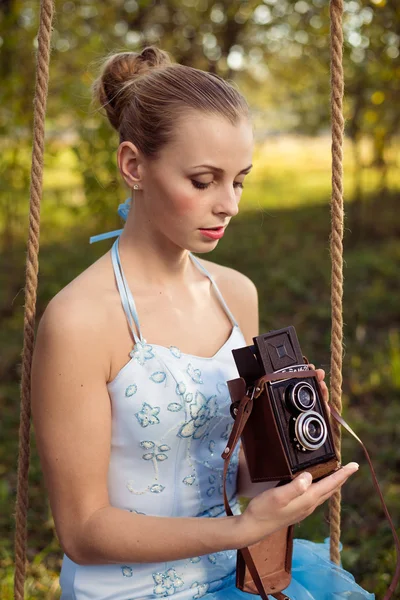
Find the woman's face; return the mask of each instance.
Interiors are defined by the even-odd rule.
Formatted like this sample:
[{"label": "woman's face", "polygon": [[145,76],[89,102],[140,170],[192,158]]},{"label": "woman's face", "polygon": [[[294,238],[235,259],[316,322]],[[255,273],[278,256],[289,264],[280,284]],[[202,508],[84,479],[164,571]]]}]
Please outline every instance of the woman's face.
[{"label": "woman's face", "polygon": [[[151,229],[151,235],[161,236],[178,247],[199,253],[211,251],[215,247],[232,217],[237,214],[246,172],[251,168],[253,148],[253,134],[250,122],[244,118],[235,127],[221,117],[196,114],[187,116],[179,121],[174,139],[162,149],[159,160],[142,163],[142,169],[138,169],[141,191],[134,210],[134,227],[139,226]],[[213,228],[220,228],[216,231],[209,232]]]}]

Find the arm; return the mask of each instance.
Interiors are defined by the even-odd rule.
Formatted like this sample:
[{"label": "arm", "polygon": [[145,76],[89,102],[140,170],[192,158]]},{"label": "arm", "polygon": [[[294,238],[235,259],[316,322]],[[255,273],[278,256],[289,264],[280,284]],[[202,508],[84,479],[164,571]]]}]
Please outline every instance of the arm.
[{"label": "arm", "polygon": [[105,351],[104,316],[94,314],[93,307],[67,298],[55,298],[49,305],[39,325],[32,366],[32,412],[38,449],[56,529],[62,548],[71,559],[80,564],[132,562],[158,562],[195,556],[240,547],[243,533],[238,528],[239,516],[214,519],[154,517],[134,514],[110,505],[107,487],[111,434],[111,406],[106,384],[109,373],[109,360]]}]

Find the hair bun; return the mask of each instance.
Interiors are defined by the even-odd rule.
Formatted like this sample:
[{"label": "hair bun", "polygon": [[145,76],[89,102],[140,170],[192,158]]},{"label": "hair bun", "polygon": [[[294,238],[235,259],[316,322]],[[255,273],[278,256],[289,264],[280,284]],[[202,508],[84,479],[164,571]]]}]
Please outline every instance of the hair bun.
[{"label": "hair bun", "polygon": [[107,57],[103,64],[99,75],[92,85],[93,98],[99,102],[101,106],[105,108],[109,120],[112,125],[118,132],[122,113],[125,105],[126,96],[123,91],[127,83],[131,82],[139,76],[144,75],[154,68],[161,68],[173,64],[168,53],[154,46],[147,46],[140,53],[136,52],[122,52],[113,54]]}]

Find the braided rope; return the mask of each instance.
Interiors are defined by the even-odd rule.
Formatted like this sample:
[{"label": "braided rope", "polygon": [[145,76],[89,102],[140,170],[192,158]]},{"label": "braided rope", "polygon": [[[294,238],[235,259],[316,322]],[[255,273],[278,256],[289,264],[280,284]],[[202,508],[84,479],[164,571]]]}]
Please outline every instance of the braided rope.
[{"label": "braided rope", "polygon": [[[330,389],[330,402],[340,415],[342,408],[342,364],[343,342],[343,318],[342,309],[343,287],[343,225],[344,219],[343,196],[343,151],[344,121],[342,109],[344,88],[343,59],[343,31],[342,27],[343,11],[343,0],[330,0],[331,79],[332,168],[331,225],[330,249],[332,262],[331,289],[332,323],[331,330],[331,366]],[[340,564],[339,546],[341,525],[341,495],[340,490],[331,497],[329,505],[330,513],[330,557],[333,562]],[[339,459],[341,455],[341,435],[339,423],[332,419],[332,427],[334,446]]]},{"label": "braided rope", "polygon": [[17,483],[15,549],[14,599],[23,600],[26,571],[26,555],[28,496],[28,478],[30,455],[30,420],[31,416],[30,395],[30,381],[35,332],[36,300],[38,276],[38,264],[40,225],[40,205],[42,194],[44,142],[45,136],[45,116],[47,100],[49,73],[50,45],[54,7],[53,0],[41,0],[40,19],[38,35],[37,68],[35,90],[32,159],[30,196],[29,232],[27,246],[24,327],[24,344],[22,354],[22,372],[20,390],[21,394],[19,440],[18,474]]}]

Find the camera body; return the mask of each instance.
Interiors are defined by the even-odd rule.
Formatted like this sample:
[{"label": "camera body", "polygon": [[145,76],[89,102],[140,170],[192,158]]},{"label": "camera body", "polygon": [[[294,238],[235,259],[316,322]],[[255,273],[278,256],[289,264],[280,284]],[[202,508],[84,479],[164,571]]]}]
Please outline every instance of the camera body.
[{"label": "camera body", "polygon": [[[289,480],[306,470],[312,473],[314,479],[319,479],[337,470],[340,466],[333,444],[329,418],[318,380],[313,376],[306,374],[310,369],[301,351],[296,332],[293,325],[283,329],[272,331],[253,338],[254,345],[238,349],[232,351],[240,378],[227,382],[232,401],[231,414],[235,418],[235,406],[241,399],[248,389],[254,387],[255,382],[265,375],[274,374],[274,380],[266,382],[261,395],[254,399],[252,411],[241,436],[242,444],[252,481]],[[282,373],[282,379],[275,377]]]}]

